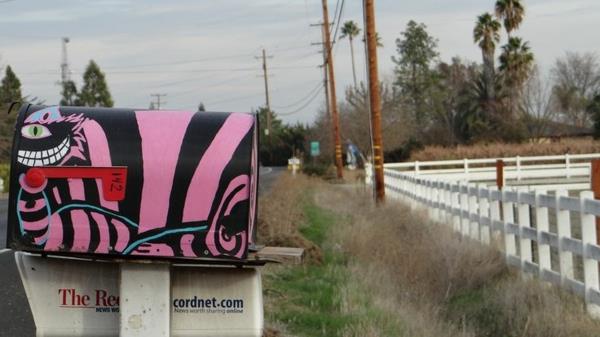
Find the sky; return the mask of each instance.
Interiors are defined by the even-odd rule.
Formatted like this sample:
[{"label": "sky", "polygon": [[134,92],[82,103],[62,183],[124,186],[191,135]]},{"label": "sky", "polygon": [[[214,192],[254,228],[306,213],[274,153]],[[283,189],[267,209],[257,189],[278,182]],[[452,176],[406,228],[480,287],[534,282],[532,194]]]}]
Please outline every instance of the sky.
[{"label": "sky", "polygon": [[[82,74],[89,60],[94,59],[105,73],[116,107],[148,108],[153,94],[165,94],[163,109],[195,110],[202,101],[208,111],[249,111],[265,104],[264,86],[260,56],[264,48],[268,56],[269,82],[272,109],[287,123],[311,123],[324,102],[322,83],[323,77],[321,47],[313,44],[321,41],[320,28],[309,26],[322,21],[321,0],[36,0],[0,0],[0,66],[10,65],[21,80],[24,94],[43,99],[48,104],[57,104],[60,98],[61,37],[69,37],[68,56],[72,79],[80,86]],[[386,80],[392,77],[394,66],[391,57],[397,54],[395,41],[411,19],[426,24],[431,35],[438,40],[440,59],[445,62],[456,56],[467,60],[480,62],[481,52],[472,40],[472,32],[477,15],[493,10],[494,0],[376,0],[376,26],[385,47],[378,49],[380,76]],[[517,34],[529,42],[541,71],[547,73],[557,58],[568,52],[591,52],[600,55],[600,0],[525,0],[526,18]],[[353,84],[349,43],[347,39],[338,39],[334,48],[334,62],[338,97],[343,98],[345,88]],[[332,17],[338,3],[344,3],[340,22],[355,20],[362,29],[362,0],[329,0],[329,10]],[[365,80],[364,48],[361,38],[354,41],[358,80]]]}]

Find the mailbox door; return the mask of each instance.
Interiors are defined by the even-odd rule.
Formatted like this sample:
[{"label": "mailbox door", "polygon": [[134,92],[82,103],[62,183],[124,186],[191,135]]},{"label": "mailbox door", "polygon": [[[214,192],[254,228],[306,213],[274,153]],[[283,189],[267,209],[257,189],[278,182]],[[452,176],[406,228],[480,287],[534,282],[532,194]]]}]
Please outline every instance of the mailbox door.
[{"label": "mailbox door", "polygon": [[176,111],[141,111],[125,109],[26,106],[19,112],[13,147],[10,189],[8,246],[19,250],[128,256],[245,259],[255,216],[257,172],[256,159],[255,115],[239,113],[200,113]]}]

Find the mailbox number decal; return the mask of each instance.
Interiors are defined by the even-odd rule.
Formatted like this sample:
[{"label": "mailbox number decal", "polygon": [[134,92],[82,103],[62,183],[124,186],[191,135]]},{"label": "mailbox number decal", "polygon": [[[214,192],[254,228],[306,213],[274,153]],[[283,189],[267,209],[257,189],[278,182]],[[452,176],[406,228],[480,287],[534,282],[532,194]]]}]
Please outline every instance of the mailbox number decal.
[{"label": "mailbox number decal", "polygon": [[[21,241],[40,250],[108,254],[198,257],[245,257],[248,241],[248,218],[253,216],[249,206],[251,177],[250,167],[246,172],[225,173],[242,144],[253,143],[254,116],[238,113],[219,115],[213,119],[205,133],[211,135],[195,160],[183,152],[197,151],[190,145],[199,142],[192,137],[207,137],[198,133],[198,119],[205,118],[194,112],[124,111],[135,133],[129,137],[139,151],[120,156],[117,163],[111,153],[119,149],[107,135],[113,130],[106,130],[107,116],[102,121],[94,119],[94,113],[73,112],[75,108],[61,110],[57,107],[47,107],[26,116],[20,131],[21,136],[16,155],[17,179],[16,213]],[[98,179],[94,177],[60,177],[60,170],[77,167],[94,168],[125,168]],[[37,169],[52,172],[53,166],[57,169],[53,177],[38,184],[28,184],[26,172]],[[189,162],[196,163],[190,170]],[[132,165],[140,166],[133,171]],[[171,203],[176,198],[177,206]],[[172,214],[176,208],[179,214]]]}]

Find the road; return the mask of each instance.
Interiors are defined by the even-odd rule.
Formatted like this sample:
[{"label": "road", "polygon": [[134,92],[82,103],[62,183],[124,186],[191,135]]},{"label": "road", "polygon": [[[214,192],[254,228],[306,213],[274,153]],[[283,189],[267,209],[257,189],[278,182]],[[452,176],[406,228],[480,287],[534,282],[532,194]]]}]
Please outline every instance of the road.
[{"label": "road", "polygon": [[[5,250],[6,239],[7,211],[7,200],[0,200],[0,337],[26,337],[35,336],[35,328],[33,320],[20,278],[15,264],[14,255],[12,251]],[[259,186],[259,194],[264,193],[270,189],[276,179],[286,168],[281,168],[261,167],[260,171]]]}]

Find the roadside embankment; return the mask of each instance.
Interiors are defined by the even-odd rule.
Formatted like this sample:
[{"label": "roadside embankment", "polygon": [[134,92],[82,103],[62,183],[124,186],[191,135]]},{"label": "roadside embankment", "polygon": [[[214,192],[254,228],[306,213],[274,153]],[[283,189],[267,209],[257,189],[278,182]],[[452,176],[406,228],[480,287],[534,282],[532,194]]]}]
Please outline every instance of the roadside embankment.
[{"label": "roadside embankment", "polygon": [[301,176],[283,175],[268,195],[262,197],[260,204],[260,237],[265,243],[298,246],[308,248],[308,258],[301,266],[271,266],[265,269],[265,315],[268,328],[267,336],[342,336],[460,336],[523,337],[600,336],[600,323],[587,316],[581,301],[569,293],[534,280],[525,280],[507,268],[499,252],[457,236],[448,228],[429,223],[423,215],[395,202],[379,207],[372,205],[369,192],[359,185],[331,184]]}]

